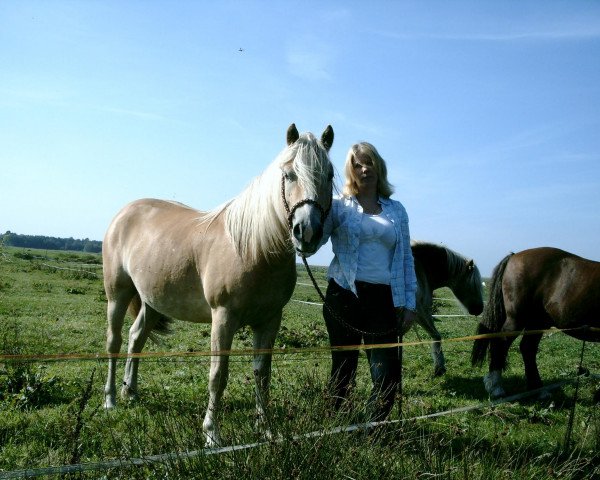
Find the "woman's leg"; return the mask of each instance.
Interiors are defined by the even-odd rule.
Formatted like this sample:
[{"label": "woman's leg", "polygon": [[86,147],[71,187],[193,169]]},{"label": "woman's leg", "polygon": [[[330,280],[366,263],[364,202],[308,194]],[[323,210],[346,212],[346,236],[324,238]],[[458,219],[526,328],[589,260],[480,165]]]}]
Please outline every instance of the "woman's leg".
[{"label": "woman's leg", "polygon": [[[329,337],[331,347],[354,345],[360,344],[361,339],[360,335],[349,328],[345,324],[353,325],[355,321],[354,315],[358,310],[356,296],[351,292],[341,287],[332,280],[330,280],[323,309],[323,313]],[[339,408],[347,396],[349,390],[355,379],[359,353],[357,348],[356,350],[340,351],[331,350],[332,361],[331,372],[329,382],[329,390],[334,399],[334,408]]]},{"label": "woman's leg", "polygon": [[373,386],[367,409],[369,413],[369,421],[377,421],[384,420],[390,413],[394,404],[395,397],[398,386],[400,367],[396,347],[386,348],[368,350],[367,355],[370,366],[370,370]]},{"label": "woman's leg", "polygon": [[[367,349],[367,354],[373,386],[367,409],[370,421],[377,421],[384,420],[389,414],[393,406],[400,376],[400,367],[397,347]],[[395,310],[389,286],[378,285],[360,289],[359,294],[364,317],[368,319],[369,330],[373,332],[386,332],[385,335],[368,335],[365,339],[365,344],[381,344],[397,342]]]}]

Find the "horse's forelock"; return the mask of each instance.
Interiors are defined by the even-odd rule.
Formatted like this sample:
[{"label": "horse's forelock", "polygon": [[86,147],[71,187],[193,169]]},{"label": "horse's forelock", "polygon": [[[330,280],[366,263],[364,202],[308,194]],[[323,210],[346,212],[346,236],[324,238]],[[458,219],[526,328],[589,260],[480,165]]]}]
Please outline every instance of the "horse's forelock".
[{"label": "horse's forelock", "polygon": [[469,277],[469,280],[472,285],[473,289],[482,290],[482,280],[480,272],[476,264],[473,259],[468,259],[465,264],[466,273]]},{"label": "horse's forelock", "polygon": [[328,153],[311,132],[301,134],[299,139],[282,152],[279,159],[281,167],[291,164],[298,178],[298,182],[303,189],[305,197],[310,198],[317,196],[317,187],[327,180],[331,168]]}]

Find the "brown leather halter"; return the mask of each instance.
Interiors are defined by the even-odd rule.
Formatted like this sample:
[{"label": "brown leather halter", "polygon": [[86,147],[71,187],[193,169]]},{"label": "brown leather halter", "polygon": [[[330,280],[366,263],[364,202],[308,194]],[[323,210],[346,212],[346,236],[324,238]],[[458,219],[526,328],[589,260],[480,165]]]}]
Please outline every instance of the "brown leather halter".
[{"label": "brown leather halter", "polygon": [[289,228],[292,229],[293,216],[296,210],[300,207],[307,204],[313,205],[320,211],[321,217],[321,222],[324,222],[331,208],[332,200],[326,210],[316,201],[312,199],[304,199],[299,201],[290,208],[289,204],[287,201],[285,193],[285,175],[282,175],[281,186],[281,194],[285,209],[288,216],[287,220]]}]

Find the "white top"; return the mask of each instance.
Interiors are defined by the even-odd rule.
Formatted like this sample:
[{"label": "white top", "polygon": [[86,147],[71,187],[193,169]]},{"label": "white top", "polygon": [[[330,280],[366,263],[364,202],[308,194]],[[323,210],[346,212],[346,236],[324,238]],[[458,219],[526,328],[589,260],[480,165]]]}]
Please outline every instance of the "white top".
[{"label": "white top", "polygon": [[376,215],[364,214],[363,212],[361,221],[359,237],[360,241],[359,246],[356,280],[370,283],[390,285],[391,271],[392,261],[396,239],[396,234],[393,223],[382,213]]},{"label": "white top", "polygon": [[[340,286],[357,294],[355,284],[359,253],[361,224],[363,215],[363,210],[356,197],[334,197],[329,214],[326,218],[323,230],[323,236],[320,245],[325,244],[330,238],[334,257],[328,269],[328,278],[334,279]],[[383,210],[383,214],[393,225],[397,236],[392,259],[390,284],[395,307],[405,307],[412,310],[416,310],[416,298],[417,282],[410,242],[409,221],[406,210],[400,202],[380,196],[379,201]]]}]

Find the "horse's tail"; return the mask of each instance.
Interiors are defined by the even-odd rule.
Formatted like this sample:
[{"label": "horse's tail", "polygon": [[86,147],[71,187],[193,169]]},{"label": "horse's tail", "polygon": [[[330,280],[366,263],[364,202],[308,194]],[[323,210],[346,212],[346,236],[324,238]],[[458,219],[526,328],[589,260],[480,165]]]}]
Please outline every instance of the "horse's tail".
[{"label": "horse's tail", "polygon": [[[172,333],[171,324],[174,322],[169,318],[159,313],[159,318],[156,324],[148,336],[153,342],[158,344],[161,343],[159,336],[164,336]],[[141,310],[142,303],[138,292],[136,293],[129,304],[128,310],[131,316],[135,319]]]},{"label": "horse's tail", "polygon": [[[490,283],[489,298],[476,332],[477,335],[499,332],[506,319],[506,314],[503,297],[502,285],[502,281],[506,267],[513,253],[511,253],[501,260],[501,261],[494,269]],[[471,356],[472,366],[481,366],[487,355],[490,345],[490,338],[480,338],[475,340]]]}]

